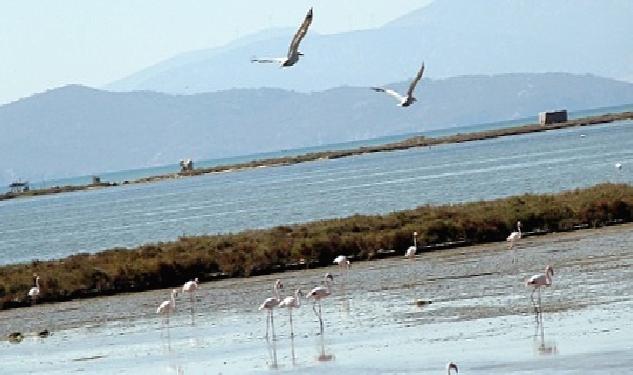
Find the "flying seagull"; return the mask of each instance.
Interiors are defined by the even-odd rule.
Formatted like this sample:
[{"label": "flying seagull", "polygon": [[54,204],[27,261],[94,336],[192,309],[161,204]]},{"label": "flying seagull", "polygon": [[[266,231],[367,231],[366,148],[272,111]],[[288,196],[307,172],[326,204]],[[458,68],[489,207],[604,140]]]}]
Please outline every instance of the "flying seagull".
[{"label": "flying seagull", "polygon": [[394,90],[382,87],[371,87],[371,89],[377,92],[383,92],[395,98],[400,102],[397,106],[408,107],[418,100],[412,95],[416,86],[421,79],[425,68],[424,63],[422,63],[421,67],[416,76],[410,84],[407,92],[405,96],[402,95],[395,91]]},{"label": "flying seagull", "polygon": [[295,65],[303,54],[298,50],[301,42],[305,36],[312,21],[313,17],[313,9],[310,8],[303,22],[295,34],[291,43],[286,57],[274,58],[252,58],[250,62],[267,63],[279,63],[281,67],[289,67]]}]

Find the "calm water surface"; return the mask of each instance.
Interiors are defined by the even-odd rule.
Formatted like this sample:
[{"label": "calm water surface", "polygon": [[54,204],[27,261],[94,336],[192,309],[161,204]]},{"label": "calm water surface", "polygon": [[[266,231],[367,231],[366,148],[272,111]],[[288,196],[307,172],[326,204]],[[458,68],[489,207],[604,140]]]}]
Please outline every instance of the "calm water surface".
[{"label": "calm water surface", "polygon": [[[334,160],[325,160],[284,167],[262,168],[245,171],[201,176],[172,181],[0,202],[0,260],[2,264],[61,257],[78,252],[92,252],[117,246],[132,246],[153,241],[172,240],[183,234],[208,234],[346,216],[356,213],[382,213],[415,207],[419,205],[487,199],[529,192],[553,192],[605,182],[633,182],[633,121],[539,133],[481,141],[366,155]],[[613,166],[618,161],[625,166],[619,171]]]}]

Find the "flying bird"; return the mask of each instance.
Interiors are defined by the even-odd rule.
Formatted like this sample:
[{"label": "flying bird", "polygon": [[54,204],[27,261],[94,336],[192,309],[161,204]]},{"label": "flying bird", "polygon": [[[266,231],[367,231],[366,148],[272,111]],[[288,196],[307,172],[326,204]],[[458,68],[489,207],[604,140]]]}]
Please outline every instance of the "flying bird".
[{"label": "flying bird", "polygon": [[402,95],[395,91],[394,90],[382,87],[371,87],[371,89],[377,92],[383,92],[397,99],[399,102],[398,106],[407,107],[411,105],[418,100],[412,95],[416,86],[421,79],[425,68],[424,63],[422,63],[421,67],[416,76],[410,84],[407,92],[405,96]]},{"label": "flying bird", "polygon": [[312,22],[313,18],[313,9],[310,8],[303,22],[295,34],[289,47],[286,57],[272,58],[252,58],[250,62],[267,63],[279,63],[281,67],[289,67],[295,65],[303,54],[299,50],[299,45],[307,33],[308,29]]}]

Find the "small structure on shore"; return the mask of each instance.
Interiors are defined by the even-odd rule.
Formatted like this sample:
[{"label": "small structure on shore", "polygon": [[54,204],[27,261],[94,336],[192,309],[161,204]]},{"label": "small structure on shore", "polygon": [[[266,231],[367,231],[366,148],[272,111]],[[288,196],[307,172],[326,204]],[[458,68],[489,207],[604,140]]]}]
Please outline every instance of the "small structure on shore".
[{"label": "small structure on shore", "polygon": [[101,183],[101,178],[98,176],[97,175],[93,175],[92,178],[92,183],[93,185],[97,185]]},{"label": "small structure on shore", "polygon": [[181,168],[181,172],[193,171],[193,161],[190,159],[183,159],[181,160],[180,160],[179,164]]},{"label": "small structure on shore", "polygon": [[562,110],[542,112],[539,113],[539,124],[542,125],[557,123],[562,123],[568,121],[567,110]]},{"label": "small structure on shore", "polygon": [[19,193],[26,192],[30,190],[30,186],[28,181],[18,181],[14,182],[9,185],[10,191],[12,193]]}]

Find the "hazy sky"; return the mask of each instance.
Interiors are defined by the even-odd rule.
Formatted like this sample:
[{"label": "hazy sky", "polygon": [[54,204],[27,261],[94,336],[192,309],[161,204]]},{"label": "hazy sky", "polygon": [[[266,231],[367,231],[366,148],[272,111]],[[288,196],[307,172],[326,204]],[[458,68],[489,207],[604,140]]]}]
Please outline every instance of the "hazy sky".
[{"label": "hazy sky", "polygon": [[52,88],[71,83],[78,83],[97,87],[115,80],[181,52],[212,47],[224,44],[238,37],[271,27],[298,26],[310,6],[315,6],[314,30],[321,33],[335,33],[343,31],[376,27],[397,17],[428,4],[431,0],[229,0],[11,0],[0,0],[0,104]]}]

